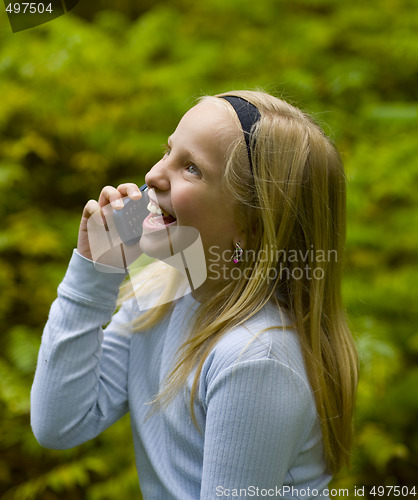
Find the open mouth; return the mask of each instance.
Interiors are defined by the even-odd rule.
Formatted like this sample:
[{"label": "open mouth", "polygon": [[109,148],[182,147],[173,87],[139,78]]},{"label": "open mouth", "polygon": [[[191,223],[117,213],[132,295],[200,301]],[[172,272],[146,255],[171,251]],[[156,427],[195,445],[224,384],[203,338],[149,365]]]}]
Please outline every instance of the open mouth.
[{"label": "open mouth", "polygon": [[152,229],[160,228],[173,225],[178,221],[174,216],[170,214],[150,200],[147,209],[151,212],[146,218],[143,223],[145,227]]}]

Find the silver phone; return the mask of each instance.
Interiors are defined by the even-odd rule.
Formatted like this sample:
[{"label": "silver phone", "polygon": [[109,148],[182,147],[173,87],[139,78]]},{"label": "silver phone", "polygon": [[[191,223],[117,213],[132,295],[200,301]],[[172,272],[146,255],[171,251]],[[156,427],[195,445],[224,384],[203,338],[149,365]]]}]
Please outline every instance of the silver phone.
[{"label": "silver phone", "polygon": [[136,243],[140,240],[143,231],[142,226],[143,221],[149,214],[147,207],[149,203],[148,190],[148,186],[145,184],[139,188],[143,196],[138,200],[133,200],[128,197],[124,198],[124,208],[119,210],[113,210],[113,218],[116,229],[123,243],[127,245],[132,245]]}]

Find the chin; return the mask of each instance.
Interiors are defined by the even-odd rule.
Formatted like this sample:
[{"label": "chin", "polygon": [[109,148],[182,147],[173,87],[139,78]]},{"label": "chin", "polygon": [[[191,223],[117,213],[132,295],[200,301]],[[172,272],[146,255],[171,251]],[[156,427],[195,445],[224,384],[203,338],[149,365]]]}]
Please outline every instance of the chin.
[{"label": "chin", "polygon": [[198,230],[189,226],[182,226],[177,223],[172,224],[150,229],[144,225],[144,230],[140,242],[140,249],[148,256],[162,260],[167,259],[195,247],[197,242],[201,243],[200,234]]},{"label": "chin", "polygon": [[144,231],[139,244],[141,251],[150,257],[162,260],[169,258],[173,254],[172,250],[171,239],[171,235],[164,226],[160,229],[151,231]]},{"label": "chin", "polygon": [[140,242],[140,249],[148,256],[165,262],[178,270],[190,280],[192,288],[196,289],[204,283],[207,277],[207,271],[205,254],[199,231],[193,227],[185,226],[180,226],[176,224],[167,226],[157,230],[147,231],[145,227]]}]

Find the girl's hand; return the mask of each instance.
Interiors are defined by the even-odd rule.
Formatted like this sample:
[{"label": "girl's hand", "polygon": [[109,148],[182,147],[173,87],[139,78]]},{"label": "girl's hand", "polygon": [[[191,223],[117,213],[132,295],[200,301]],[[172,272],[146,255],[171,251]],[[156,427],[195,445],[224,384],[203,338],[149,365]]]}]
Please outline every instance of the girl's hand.
[{"label": "girl's hand", "polygon": [[[102,189],[98,201],[94,200],[88,201],[84,208],[80,224],[78,239],[77,250],[81,255],[91,260],[115,267],[124,268],[135,260],[140,254],[139,245],[135,245],[127,246],[119,242],[118,244],[110,248],[109,237],[109,229],[108,225],[112,220],[114,209],[118,210],[123,208],[124,204],[122,198],[127,196],[133,200],[139,200],[142,195],[137,185],[133,183],[125,183],[120,185],[116,188],[112,186],[107,186]],[[99,259],[96,255],[100,255]]]}]

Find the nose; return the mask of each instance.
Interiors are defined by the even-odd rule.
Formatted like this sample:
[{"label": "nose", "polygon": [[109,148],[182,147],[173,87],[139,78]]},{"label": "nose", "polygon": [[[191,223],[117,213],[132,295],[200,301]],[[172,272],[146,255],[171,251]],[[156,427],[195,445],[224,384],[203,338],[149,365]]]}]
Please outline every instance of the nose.
[{"label": "nose", "polygon": [[161,160],[153,166],[145,176],[145,181],[149,188],[152,188],[157,191],[166,191],[170,189],[170,185],[168,173],[166,166],[162,164],[164,160]]}]

